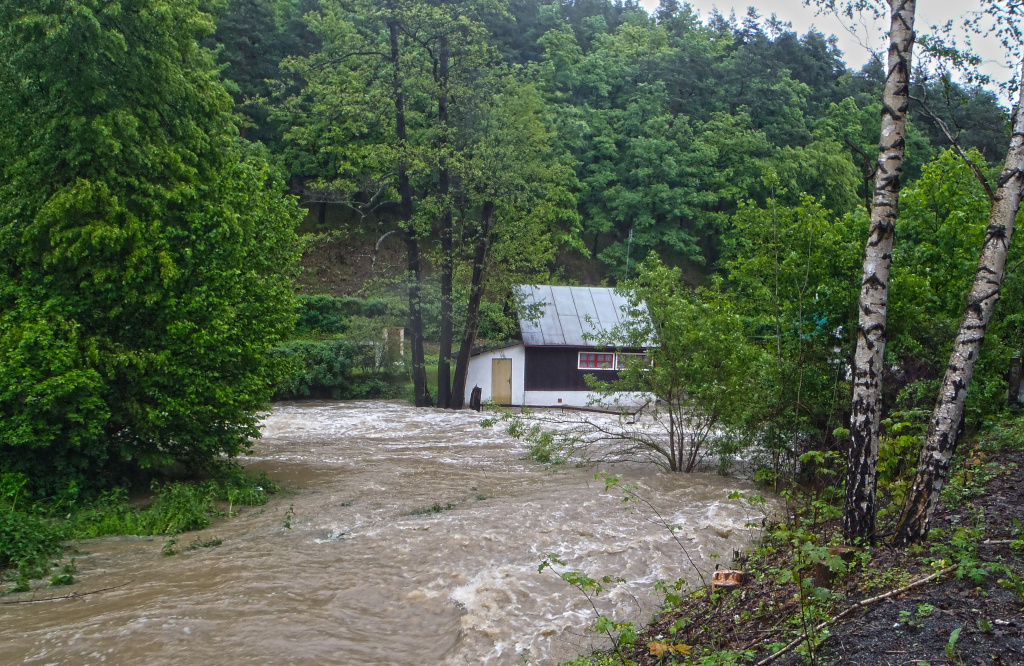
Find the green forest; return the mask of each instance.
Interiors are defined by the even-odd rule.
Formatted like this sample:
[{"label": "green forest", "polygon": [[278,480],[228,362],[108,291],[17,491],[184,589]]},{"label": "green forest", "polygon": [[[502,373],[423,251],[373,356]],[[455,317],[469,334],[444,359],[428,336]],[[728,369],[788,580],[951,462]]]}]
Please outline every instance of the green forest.
[{"label": "green forest", "polygon": [[[803,619],[801,655],[815,660],[813,630],[835,607],[805,589],[800,567],[829,559],[829,542],[921,548],[953,491],[961,507],[985,492],[964,462],[983,448],[1020,451],[1024,422],[1017,421],[1024,340],[1024,253],[1011,240],[1024,180],[1024,124],[993,83],[960,74],[973,61],[939,39],[896,29],[914,10],[893,8],[889,51],[852,70],[829,34],[798,34],[774,15],[699,13],[686,3],[663,0],[654,12],[626,0],[6,0],[0,13],[0,574],[17,592],[51,571],[67,540],[115,534],[174,534],[208,525],[221,502],[259,506],[277,489],[271,479],[246,473],[233,459],[249,451],[272,399],[406,399],[419,407],[464,408],[470,351],[517,334],[517,284],[617,286],[652,319],[611,346],[655,338],[652,367],[631,367],[595,392],[648,391],[671,424],[667,446],[628,435],[650,461],[668,471],[731,470],[739,458],[753,465],[753,481],[802,505],[774,537],[805,555],[787,579],[822,615]],[[499,413],[494,418],[545,464],[585,460],[587,436],[553,437],[535,415]],[[648,648],[621,627],[605,626],[614,649],[592,663],[624,663]],[[753,653],[703,662],[669,641],[656,663],[753,663]],[[985,10],[1015,26],[1020,8],[993,2]],[[565,580],[585,594],[599,594],[601,585],[584,577]],[[1012,567],[983,575],[1022,585]],[[949,567],[965,561],[948,554],[920,566]],[[405,328],[401,350],[380,333]],[[149,489],[153,501],[141,509],[128,499]],[[1020,564],[1020,522],[1013,552]]]}]

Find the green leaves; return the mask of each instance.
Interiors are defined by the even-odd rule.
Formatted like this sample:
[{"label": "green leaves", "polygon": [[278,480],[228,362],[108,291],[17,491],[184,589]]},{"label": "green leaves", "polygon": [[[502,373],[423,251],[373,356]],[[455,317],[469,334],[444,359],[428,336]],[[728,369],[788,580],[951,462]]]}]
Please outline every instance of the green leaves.
[{"label": "green leaves", "polygon": [[[901,414],[897,420],[919,420],[912,410],[932,408],[940,379],[945,374],[949,351],[958,330],[977,266],[977,262],[990,211],[989,199],[969,168],[950,150],[923,167],[921,178],[901,193],[899,237],[893,255],[887,356],[891,363],[907,368],[899,397]],[[1024,343],[1019,274],[1008,268],[1002,288],[1003,297],[987,329],[985,344],[974,373],[966,407],[966,424],[970,428],[1006,404],[1006,384],[1003,377],[1012,354]],[[1007,266],[1011,267],[1020,262],[1021,248],[1011,248]],[[982,156],[974,151],[972,158],[976,163],[985,164]]]},{"label": "green leaves", "polygon": [[853,344],[858,268],[862,254],[862,237],[867,221],[856,215],[836,216],[813,197],[802,195],[797,205],[787,205],[782,197],[789,198],[776,169],[765,169],[765,182],[775,195],[763,207],[752,201],[744,202],[732,220],[733,228],[725,238],[722,266],[726,270],[725,290],[744,322],[746,332],[765,351],[757,371],[759,391],[750,395],[752,419],[766,449],[799,457],[808,447],[794,447],[794,442],[823,442],[835,436],[836,416],[843,408],[847,393],[845,373],[837,370],[845,364]]},{"label": "green leaves", "polygon": [[956,649],[955,647],[963,628],[959,627],[952,631],[944,649],[948,661],[953,662],[956,658]]},{"label": "green leaves", "polygon": [[626,283],[630,309],[622,324],[608,339],[595,342],[623,349],[647,348],[648,360],[633,359],[611,383],[588,378],[588,383],[607,405],[616,405],[617,396],[623,392],[656,397],[643,410],[654,419],[655,427],[650,432],[627,428],[621,438],[670,471],[691,472],[708,453],[727,454],[741,443],[738,433],[745,419],[749,394],[756,387],[751,369],[758,366],[760,351],[747,341],[741,321],[728,301],[712,290],[691,291],[683,285],[679,269],[668,268],[652,253],[639,269],[639,277]]},{"label": "green leaves", "polygon": [[40,3],[18,0],[0,7],[0,21],[12,27],[0,34],[0,112],[9,120],[0,127],[0,244],[0,379],[0,467],[27,472],[37,491],[60,487],[67,476],[100,486],[105,475],[174,461],[201,468],[219,454],[237,455],[257,433],[255,414],[267,400],[281,367],[265,351],[290,328],[294,317],[290,272],[297,255],[293,228],[299,216],[258,150],[238,142],[230,103],[209,53],[195,41],[213,27],[194,1],[131,0],[113,5],[92,0]]},{"label": "green leaves", "polygon": [[48,522],[27,513],[10,510],[0,503],[0,570],[10,567],[18,570],[19,577],[27,584],[28,579],[42,577],[50,568],[51,562],[59,557],[62,551],[61,544],[63,536],[60,531]]}]

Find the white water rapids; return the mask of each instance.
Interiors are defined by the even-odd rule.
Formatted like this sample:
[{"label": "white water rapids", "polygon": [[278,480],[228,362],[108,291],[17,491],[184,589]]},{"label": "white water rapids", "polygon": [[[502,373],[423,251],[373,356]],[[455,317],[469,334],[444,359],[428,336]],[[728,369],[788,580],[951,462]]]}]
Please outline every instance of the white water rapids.
[{"label": "white water rapids", "polygon": [[[73,600],[0,606],[0,664],[115,664],[554,664],[604,644],[590,629],[596,615],[585,597],[549,571],[537,573],[545,553],[557,553],[572,571],[626,578],[627,584],[613,585],[594,600],[603,613],[647,622],[660,604],[654,582],[682,577],[699,582],[682,549],[646,508],[623,502],[621,491],[605,492],[593,469],[550,469],[525,459],[525,447],[496,429],[481,429],[479,413],[419,409],[387,402],[278,403],[265,423],[265,435],[243,464],[265,470],[286,489],[263,507],[242,509],[240,517],[217,521],[205,531],[178,536],[179,548],[195,538],[222,538],[224,544],[162,557],[163,538],[107,538],[79,543],[77,584],[71,588],[44,588],[9,599],[39,597],[125,586]],[[691,558],[707,572],[730,561],[734,550],[747,546],[751,533],[744,525],[763,517],[742,501],[727,499],[732,490],[752,491],[745,483],[709,474],[666,474],[652,470],[609,470],[638,485],[640,494],[682,530],[676,533]],[[413,513],[436,505],[453,508],[435,513]]]}]

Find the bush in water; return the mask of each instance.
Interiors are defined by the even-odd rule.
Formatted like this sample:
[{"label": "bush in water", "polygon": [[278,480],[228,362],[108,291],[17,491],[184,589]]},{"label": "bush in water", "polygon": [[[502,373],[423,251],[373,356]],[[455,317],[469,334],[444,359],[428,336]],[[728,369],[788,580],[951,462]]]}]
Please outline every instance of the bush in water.
[{"label": "bush in water", "polygon": [[48,572],[53,561],[61,556],[63,536],[61,530],[49,521],[15,510],[8,505],[0,503],[0,573],[5,569],[15,569],[18,579],[40,578]]}]

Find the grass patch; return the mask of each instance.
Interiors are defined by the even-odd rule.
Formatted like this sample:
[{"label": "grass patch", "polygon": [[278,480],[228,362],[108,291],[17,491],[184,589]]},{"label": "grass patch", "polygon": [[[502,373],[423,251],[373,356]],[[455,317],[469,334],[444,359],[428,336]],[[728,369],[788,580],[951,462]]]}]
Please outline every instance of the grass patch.
[{"label": "grass patch", "polygon": [[[230,516],[234,506],[259,506],[266,503],[270,494],[280,490],[264,472],[249,473],[236,465],[220,469],[213,479],[201,482],[183,482],[155,483],[151,486],[152,500],[140,506],[131,502],[126,488],[116,488],[91,498],[81,498],[73,485],[55,497],[27,501],[24,491],[28,481],[23,475],[7,474],[0,476],[0,583],[14,581],[15,585],[10,591],[26,591],[30,580],[44,578],[63,554],[65,542],[69,540],[124,535],[148,536],[171,535],[163,549],[165,555],[175,554],[176,534],[206,528],[215,517]],[[51,584],[71,584],[74,580],[73,562],[52,577]],[[204,541],[197,538],[188,549],[220,545],[220,539]],[[216,502],[226,502],[229,510],[220,512]]]},{"label": "grass patch", "polygon": [[101,494],[98,498],[70,514],[65,526],[66,539],[80,539],[120,535],[149,536],[163,534],[174,534],[202,529],[209,525],[212,518],[223,515],[215,509],[215,501],[228,502],[228,515],[234,506],[260,506],[266,503],[270,494],[280,490],[263,471],[251,474],[236,468],[224,473],[215,480],[199,483],[178,482],[152,485],[155,500],[142,508],[130,505],[127,490],[120,488]]},{"label": "grass patch", "polygon": [[435,502],[432,506],[421,508],[414,511],[409,515],[427,515],[438,514],[455,508],[455,505],[451,503],[440,504]]},{"label": "grass patch", "polygon": [[197,536],[188,546],[186,550],[192,551],[204,548],[209,548],[219,546],[224,542],[219,538],[208,539],[210,540],[204,540]]},{"label": "grass patch", "polygon": [[76,582],[74,575],[78,571],[73,558],[71,562],[63,566],[58,573],[54,574],[50,579],[50,586],[62,586],[74,584]]},{"label": "grass patch", "polygon": [[16,510],[12,506],[0,506],[0,574],[6,569],[9,573],[8,577],[17,580],[19,588],[27,588],[27,580],[45,577],[51,567],[51,562],[62,555],[63,530],[51,521]]}]

